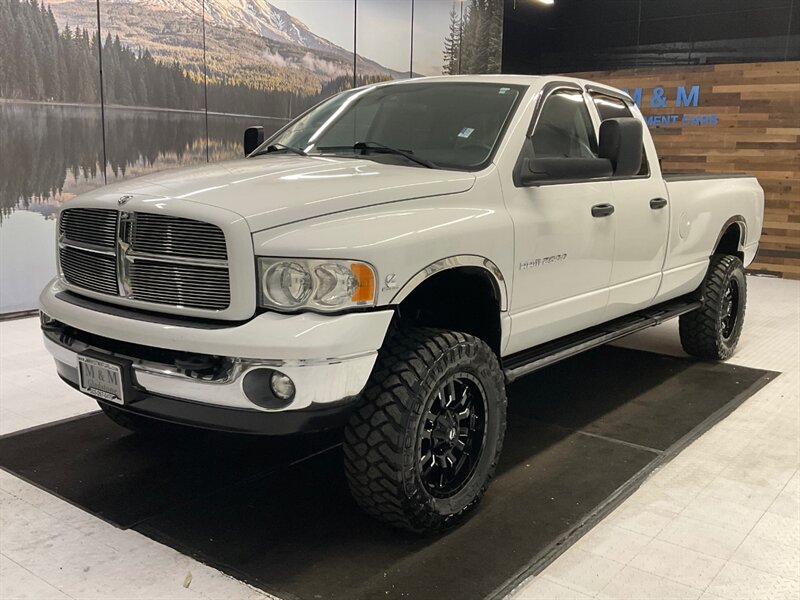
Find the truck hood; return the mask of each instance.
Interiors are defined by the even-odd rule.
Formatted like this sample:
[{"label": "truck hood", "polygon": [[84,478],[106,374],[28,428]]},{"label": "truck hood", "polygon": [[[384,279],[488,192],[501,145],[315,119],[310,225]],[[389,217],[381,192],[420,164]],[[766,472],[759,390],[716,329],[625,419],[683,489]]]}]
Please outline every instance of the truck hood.
[{"label": "truck hood", "polygon": [[168,209],[172,203],[194,203],[223,208],[246,218],[250,229],[254,232],[316,217],[363,207],[419,198],[459,193],[469,190],[475,182],[475,176],[470,173],[384,164],[364,159],[271,155],[166,171],[110,185],[84,195],[81,200],[95,206],[106,204],[116,207],[121,196],[130,196],[130,208],[135,209],[138,201],[157,202],[160,208]]}]

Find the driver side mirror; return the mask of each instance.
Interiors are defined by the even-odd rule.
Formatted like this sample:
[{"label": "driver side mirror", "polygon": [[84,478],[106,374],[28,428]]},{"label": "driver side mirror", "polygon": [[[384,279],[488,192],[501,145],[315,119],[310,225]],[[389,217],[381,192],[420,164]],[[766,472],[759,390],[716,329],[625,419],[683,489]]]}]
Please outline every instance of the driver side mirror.
[{"label": "driver side mirror", "polygon": [[264,141],[264,129],[260,126],[253,126],[247,128],[244,133],[243,143],[244,145],[244,155],[247,156],[260,146]]},{"label": "driver side mirror", "polygon": [[640,172],[642,160],[643,138],[642,122],[637,119],[630,117],[603,120],[601,124],[599,135],[599,156],[610,161],[613,168],[613,176],[618,177],[631,177]]}]

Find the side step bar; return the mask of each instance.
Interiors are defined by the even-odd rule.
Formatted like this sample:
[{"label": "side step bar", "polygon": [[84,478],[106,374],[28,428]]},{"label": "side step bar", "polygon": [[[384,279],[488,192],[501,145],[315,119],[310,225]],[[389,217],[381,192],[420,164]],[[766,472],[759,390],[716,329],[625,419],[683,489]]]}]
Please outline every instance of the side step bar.
[{"label": "side step bar", "polygon": [[683,297],[644,310],[531,348],[506,357],[502,363],[506,382],[509,383],[522,376],[570,357],[641,330],[658,325],[663,322],[701,307],[702,302],[692,298]]}]

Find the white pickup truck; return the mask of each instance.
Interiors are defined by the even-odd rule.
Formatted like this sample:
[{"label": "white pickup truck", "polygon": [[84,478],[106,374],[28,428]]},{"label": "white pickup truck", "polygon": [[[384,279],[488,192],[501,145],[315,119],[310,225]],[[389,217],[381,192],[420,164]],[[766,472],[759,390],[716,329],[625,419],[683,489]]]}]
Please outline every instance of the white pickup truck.
[{"label": "white pickup truck", "polygon": [[763,192],[755,178],[711,175],[663,176],[652,140],[632,99],[618,89],[568,77],[458,76],[375,84],[344,92],[317,105],[265,141],[260,127],[245,131],[245,158],[150,175],[98,189],[70,202],[59,214],[58,275],[40,295],[42,333],[63,380],[96,399],[109,418],[134,431],[150,427],[156,420],[240,433],[284,434],[344,427],[345,471],[355,499],[369,513],[397,527],[418,531],[439,530],[456,522],[477,503],[488,486],[500,454],[506,423],[506,384],[523,374],[677,315],[684,349],[694,356],[714,360],[730,357],[741,334],[746,298],[744,267],[754,259],[762,226]]}]

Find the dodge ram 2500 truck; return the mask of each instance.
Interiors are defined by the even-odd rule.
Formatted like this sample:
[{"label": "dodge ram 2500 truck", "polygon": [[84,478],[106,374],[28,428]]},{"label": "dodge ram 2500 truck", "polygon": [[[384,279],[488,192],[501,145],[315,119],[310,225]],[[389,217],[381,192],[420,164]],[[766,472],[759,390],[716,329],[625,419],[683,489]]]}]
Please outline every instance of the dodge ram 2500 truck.
[{"label": "dodge ram 2500 truck", "polygon": [[477,504],[488,486],[500,454],[506,425],[506,384],[520,376],[581,351],[679,315],[682,346],[690,355],[718,361],[732,355],[741,334],[746,298],[744,267],[754,259],[762,226],[763,192],[754,177],[662,174],[653,141],[633,100],[619,89],[568,77],[458,76],[382,83],[345,91],[317,105],[265,140],[262,128],[246,130],[244,159],[154,174],[98,189],[68,203],[58,219],[58,277],[43,291],[40,301],[43,337],[63,381],[95,398],[108,417],[133,431],[147,428],[157,420],[218,430],[276,435],[343,427],[345,472],[355,499],[368,513],[400,528],[426,532],[450,526]]}]

